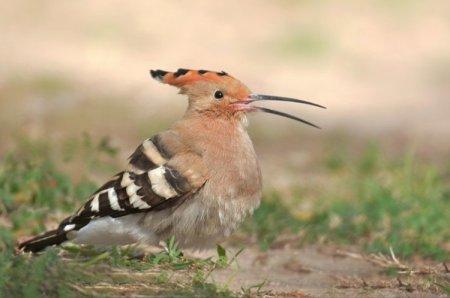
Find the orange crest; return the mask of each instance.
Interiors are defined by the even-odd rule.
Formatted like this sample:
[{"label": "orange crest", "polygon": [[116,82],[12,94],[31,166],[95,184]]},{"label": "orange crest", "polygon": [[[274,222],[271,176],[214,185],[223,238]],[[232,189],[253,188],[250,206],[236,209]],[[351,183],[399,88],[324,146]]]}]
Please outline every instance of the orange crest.
[{"label": "orange crest", "polygon": [[225,71],[217,72],[205,70],[192,70],[179,68],[176,72],[170,72],[162,70],[151,70],[150,73],[153,78],[163,83],[179,87],[190,84],[200,81],[210,81],[221,82],[232,79]]}]

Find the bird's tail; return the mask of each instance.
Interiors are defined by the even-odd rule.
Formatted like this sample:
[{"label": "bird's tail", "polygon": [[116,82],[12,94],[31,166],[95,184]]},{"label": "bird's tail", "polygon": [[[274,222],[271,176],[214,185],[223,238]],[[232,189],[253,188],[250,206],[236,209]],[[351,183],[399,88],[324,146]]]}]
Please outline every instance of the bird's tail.
[{"label": "bird's tail", "polygon": [[29,240],[22,242],[18,244],[18,249],[22,251],[29,252],[34,252],[32,253],[38,252],[44,249],[49,246],[58,245],[68,240],[66,232],[62,231],[58,229],[48,231]]}]

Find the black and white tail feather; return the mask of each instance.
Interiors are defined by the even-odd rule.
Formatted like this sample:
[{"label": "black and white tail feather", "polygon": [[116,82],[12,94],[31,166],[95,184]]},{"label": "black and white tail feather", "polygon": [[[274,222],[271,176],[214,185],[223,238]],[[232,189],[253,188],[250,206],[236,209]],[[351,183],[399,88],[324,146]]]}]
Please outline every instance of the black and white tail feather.
[{"label": "black and white tail feather", "polygon": [[116,218],[131,214],[161,210],[179,205],[192,195],[195,190],[191,186],[186,178],[175,169],[166,164],[173,154],[165,147],[159,136],[145,140],[129,158],[130,169],[119,173],[97,190],[83,206],[73,215],[62,221],[57,229],[49,231],[19,244],[18,248],[23,251],[38,252],[49,246],[56,245],[75,238],[79,230],[98,218],[107,217]]}]

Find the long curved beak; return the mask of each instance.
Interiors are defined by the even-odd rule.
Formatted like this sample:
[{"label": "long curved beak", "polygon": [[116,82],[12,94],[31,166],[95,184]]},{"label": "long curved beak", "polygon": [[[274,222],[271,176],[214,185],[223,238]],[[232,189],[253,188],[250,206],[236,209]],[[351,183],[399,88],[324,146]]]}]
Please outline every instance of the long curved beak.
[{"label": "long curved beak", "polygon": [[235,103],[235,105],[238,105],[238,109],[249,112],[254,111],[259,111],[280,116],[301,122],[310,126],[320,129],[320,127],[310,122],[296,116],[290,114],[275,110],[267,108],[251,105],[251,103],[258,101],[280,101],[298,103],[315,106],[321,108],[326,109],[326,107],[319,104],[304,100],[286,97],[281,97],[277,96],[256,94],[250,94],[247,100],[240,101]]},{"label": "long curved beak", "polygon": [[326,107],[319,104],[304,100],[296,99],[295,98],[283,97],[268,95],[254,94],[250,94],[249,99],[249,103],[257,101],[278,101],[291,102],[305,104],[314,106],[326,109]]}]

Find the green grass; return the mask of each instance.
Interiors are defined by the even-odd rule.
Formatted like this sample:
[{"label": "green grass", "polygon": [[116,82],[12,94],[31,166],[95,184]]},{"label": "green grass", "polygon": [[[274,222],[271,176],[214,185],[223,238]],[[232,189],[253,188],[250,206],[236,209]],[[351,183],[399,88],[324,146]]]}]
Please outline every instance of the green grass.
[{"label": "green grass", "polygon": [[[225,288],[206,280],[210,272],[223,266],[217,262],[210,259],[193,259],[185,258],[176,246],[168,240],[168,250],[155,255],[144,255],[133,247],[118,248],[114,247],[105,251],[99,251],[92,248],[69,245],[63,248],[52,248],[36,256],[28,254],[15,255],[10,251],[3,251],[0,255],[0,297],[77,297],[81,294],[89,296],[105,296],[129,289],[130,293],[142,295],[154,295],[166,297],[172,297],[178,295],[185,297],[196,297],[200,296],[215,297],[235,297],[234,293]],[[174,277],[174,272],[180,272],[180,277]],[[103,285],[98,288],[99,283]]]},{"label": "green grass", "polygon": [[[220,286],[206,280],[212,271],[229,265],[225,250],[219,246],[217,261],[210,259],[194,259],[184,257],[174,238],[168,239],[166,250],[156,254],[146,255],[134,246],[120,248],[116,247],[103,251],[88,247],[81,247],[70,243],[58,248],[53,248],[35,256],[28,254],[16,255],[14,251],[17,237],[33,235],[44,231],[46,224],[56,225],[63,215],[71,213],[96,189],[96,185],[84,176],[76,183],[66,174],[56,168],[55,162],[71,162],[74,156],[83,155],[88,162],[84,170],[89,172],[94,167],[103,167],[104,155],[115,155],[116,149],[111,147],[106,138],[95,143],[85,134],[81,140],[70,140],[70,151],[56,154],[48,144],[21,140],[15,151],[5,156],[0,165],[0,244],[0,297],[51,297],[106,296],[123,291],[135,294],[171,297],[178,295],[189,297],[205,296],[212,297],[234,297],[235,295],[225,287]],[[141,279],[128,275],[129,271],[142,273]],[[175,271],[180,271],[182,278],[173,277]],[[98,289],[98,283],[107,283]]]},{"label": "green grass", "polygon": [[[13,254],[15,242],[18,237],[42,232],[46,225],[54,225],[81,204],[96,187],[87,174],[95,169],[109,170],[115,167],[108,162],[118,151],[109,144],[107,137],[96,143],[85,134],[81,140],[72,140],[55,151],[53,146],[27,140],[20,141],[14,153],[7,154],[0,164],[0,296],[21,296],[26,297],[49,296],[87,296],[120,294],[162,295],[231,297],[238,294],[209,280],[212,270],[229,266],[236,257],[229,258],[225,249],[218,247],[216,260],[186,258],[173,238],[168,240],[166,250],[156,254],[146,255],[136,247],[113,248],[103,251],[69,244],[61,248],[51,249],[37,256]],[[331,243],[358,246],[370,252],[388,253],[391,246],[397,255],[406,258],[416,256],[442,260],[449,260],[448,245],[450,238],[448,224],[450,199],[449,164],[438,166],[423,162],[412,153],[395,158],[387,158],[376,145],[371,144],[360,154],[348,154],[343,146],[329,154],[317,168],[324,177],[322,185],[307,185],[295,191],[292,199],[288,200],[277,191],[265,194],[261,205],[242,227],[241,234],[255,237],[261,249],[266,250],[276,245],[282,235],[297,235],[296,245],[307,243]],[[66,173],[58,168],[55,164],[80,163],[75,157],[80,155],[89,163],[85,164],[76,182]],[[264,284],[242,289],[240,295],[256,295]],[[309,202],[308,208],[304,208],[303,202]],[[27,281],[27,287],[23,287],[23,281]]]},{"label": "green grass", "polygon": [[279,194],[275,193],[270,196],[266,196],[263,200],[260,206],[254,213],[253,217],[244,224],[243,230],[250,235],[256,235],[260,249],[265,250],[269,249],[272,244],[276,241],[280,234],[287,231],[291,233],[297,233],[303,226],[302,222],[296,218],[278,196]]},{"label": "green grass", "polygon": [[268,249],[283,232],[293,233],[302,232],[302,242],[314,243],[320,241],[351,245],[356,244],[371,252],[389,253],[390,246],[400,256],[407,258],[417,255],[443,261],[449,259],[448,244],[450,240],[450,231],[448,227],[448,218],[450,218],[450,193],[449,168],[440,169],[417,160],[414,154],[407,154],[400,158],[391,160],[383,156],[376,146],[370,144],[362,155],[351,160],[342,153],[333,153],[325,163],[330,184],[321,185],[322,191],[314,191],[313,209],[308,211],[296,210],[296,203],[303,201],[301,193],[291,202],[286,202],[276,192],[266,196],[259,208],[245,226],[245,232],[256,235],[261,249]]},{"label": "green grass", "polygon": [[34,257],[27,255],[22,255],[16,256],[11,253],[2,252],[0,255],[0,296],[7,297],[38,297],[42,296],[55,297],[71,297],[75,294],[68,285],[68,282],[73,282],[76,278],[75,270],[69,270],[58,257],[56,249],[51,249],[44,254]]},{"label": "green grass", "polygon": [[[87,179],[82,179],[77,183],[73,183],[70,177],[56,168],[51,156],[53,152],[43,143],[32,142],[24,140],[19,148],[12,153],[7,154],[1,163],[0,172],[0,215],[11,224],[11,228],[7,230],[17,235],[29,234],[43,231],[45,222],[49,220],[49,215],[54,214],[51,210],[59,210],[66,213],[70,212],[95,190],[96,185]],[[6,234],[5,230],[1,233]]]}]

